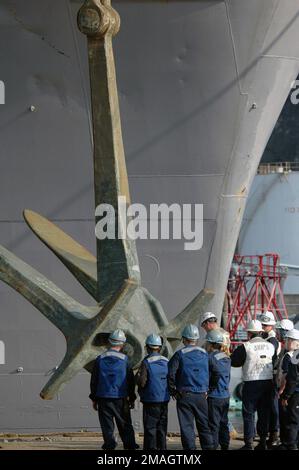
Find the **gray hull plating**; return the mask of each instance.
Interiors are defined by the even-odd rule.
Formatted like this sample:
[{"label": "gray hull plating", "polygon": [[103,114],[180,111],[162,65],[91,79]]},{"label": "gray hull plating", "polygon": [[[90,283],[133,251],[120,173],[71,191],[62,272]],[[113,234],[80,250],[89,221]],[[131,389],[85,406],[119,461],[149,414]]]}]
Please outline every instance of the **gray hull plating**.
[{"label": "gray hull plating", "polygon": [[[142,241],[137,244],[144,285],[159,299],[170,318],[176,315],[202,287],[217,291],[212,307],[220,317],[227,277],[250,185],[267,141],[299,69],[299,8],[297,0],[157,1],[122,0],[113,2],[122,19],[121,30],[114,43],[123,130],[132,200],[147,205],[151,203],[204,203],[204,246],[199,252],[183,251],[183,241]],[[0,243],[60,285],[68,293],[86,304],[91,301],[53,256],[30,234],[21,217],[22,209],[27,207],[47,216],[89,249],[95,252],[91,135],[86,48],[85,38],[76,32],[75,17],[81,2],[63,0],[1,1],[0,12],[1,29],[0,76],[6,86],[6,104],[1,106]],[[0,366],[0,430],[13,430],[97,427],[97,418],[91,410],[87,396],[89,375],[82,371],[53,402],[43,403],[37,394],[64,353],[65,345],[62,335],[28,304],[4,284],[0,284],[1,312],[0,338],[6,345],[6,363]],[[133,413],[136,426],[140,425],[139,409]],[[177,427],[172,414],[170,429]],[[16,373],[18,367],[23,367],[23,373]]]},{"label": "gray hull plating", "polygon": [[254,180],[250,193],[247,206],[245,212],[238,242],[238,251],[243,254],[251,254],[278,253],[281,258],[281,263],[289,265],[288,276],[284,284],[284,292],[287,294],[298,294],[298,270],[291,270],[292,266],[299,266],[298,236],[299,224],[298,216],[299,212],[299,195],[298,191],[299,183],[299,174],[297,171],[289,174],[279,174],[257,175]]}]

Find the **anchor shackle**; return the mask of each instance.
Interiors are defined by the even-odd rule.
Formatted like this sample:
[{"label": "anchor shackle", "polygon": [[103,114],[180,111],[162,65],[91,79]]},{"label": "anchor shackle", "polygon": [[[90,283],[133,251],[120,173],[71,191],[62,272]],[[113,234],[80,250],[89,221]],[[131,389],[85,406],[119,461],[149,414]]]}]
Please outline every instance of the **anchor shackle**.
[{"label": "anchor shackle", "polygon": [[115,36],[118,32],[120,27],[120,18],[118,13],[110,6],[110,0],[86,0],[85,4],[80,9],[77,18],[78,27],[81,32],[89,37],[99,38],[103,38],[107,35]]}]

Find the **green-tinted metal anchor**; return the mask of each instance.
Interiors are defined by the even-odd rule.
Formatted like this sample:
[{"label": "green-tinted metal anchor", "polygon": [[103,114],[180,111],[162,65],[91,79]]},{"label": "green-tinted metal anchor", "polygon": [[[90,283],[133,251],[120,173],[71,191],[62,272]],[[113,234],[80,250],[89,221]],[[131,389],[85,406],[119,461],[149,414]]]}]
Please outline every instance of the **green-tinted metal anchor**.
[{"label": "green-tinted metal anchor", "polygon": [[[48,220],[32,211],[24,210],[24,218],[31,229],[57,256],[97,302],[96,308],[82,305],[70,297],[53,283],[4,248],[0,246],[0,278],[25,297],[64,334],[67,344],[67,351],[62,362],[42,391],[41,398],[50,399],[82,368],[91,369],[93,361],[106,345],[109,332],[117,328],[123,329],[127,337],[126,351],[134,368],[142,358],[145,337],[152,332],[158,333],[164,338],[163,349],[165,355],[170,356],[180,341],[181,331],[185,324],[196,322],[213,296],[212,292],[206,289],[200,292],[190,304],[169,323],[160,304],[141,284],[139,265],[135,242],[125,237],[121,239],[116,232],[115,239],[97,240],[97,258]],[[81,32],[87,35],[93,122],[95,203],[97,208],[102,203],[111,205],[115,211],[115,226],[118,227],[119,197],[125,197],[128,205],[130,199],[121,128],[112,43],[112,37],[118,32],[120,24],[119,16],[111,6],[110,0],[87,0],[78,12],[78,25]]]}]

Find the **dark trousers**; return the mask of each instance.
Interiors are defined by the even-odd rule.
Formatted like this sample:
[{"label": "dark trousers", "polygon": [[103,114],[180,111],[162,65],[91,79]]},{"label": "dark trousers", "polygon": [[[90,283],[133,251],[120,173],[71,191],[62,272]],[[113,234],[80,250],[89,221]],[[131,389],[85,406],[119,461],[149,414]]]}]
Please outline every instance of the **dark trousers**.
[{"label": "dark trousers", "polygon": [[[278,391],[276,386],[273,382],[272,387],[271,396],[267,398],[270,400],[269,425],[269,430],[270,434],[276,433],[277,432],[278,433],[280,428],[279,413],[279,408]],[[259,419],[258,418],[257,426],[258,434],[261,435],[260,430],[261,426],[260,425]]]},{"label": "dark trousers", "polygon": [[286,409],[286,417],[285,426],[284,439],[283,444],[285,444],[288,448],[293,449],[297,448],[298,441],[299,419],[299,392],[295,392],[288,401],[288,405]]},{"label": "dark trousers", "polygon": [[281,403],[281,399],[279,399],[279,411],[280,429],[280,439],[282,443],[285,443],[286,441],[286,432],[287,414],[287,407],[283,407]]},{"label": "dark trousers", "polygon": [[213,449],[214,447],[213,438],[209,427],[208,418],[208,405],[205,393],[198,393],[184,392],[181,398],[178,398],[177,403],[177,410],[180,428],[182,445],[184,449],[196,449],[195,439],[194,422],[195,421],[202,449]]},{"label": "dark trousers", "polygon": [[258,381],[245,381],[242,394],[242,411],[244,427],[244,441],[247,442],[253,440],[255,436],[255,411],[258,415],[258,427],[257,432],[262,439],[265,439],[268,433],[269,427],[269,422],[271,406],[271,402],[270,399],[272,391],[272,380],[262,380]]},{"label": "dark trousers", "polygon": [[134,430],[132,424],[129,405],[127,399],[123,398],[118,399],[100,398],[98,401],[98,411],[99,419],[103,435],[104,443],[103,449],[114,449],[117,444],[114,437],[114,418],[116,423],[119,433],[125,448],[128,449],[135,449],[136,444]]},{"label": "dark trousers", "polygon": [[228,449],[230,441],[229,423],[228,418],[229,402],[229,398],[215,398],[209,397],[208,400],[209,422],[210,429],[213,436],[214,444],[214,448],[217,449],[220,443],[221,449],[225,450]]},{"label": "dark trousers", "polygon": [[166,441],[168,418],[168,403],[166,402],[164,403],[143,403],[143,414],[144,436],[144,441],[143,448],[149,450],[166,450]]},{"label": "dark trousers", "polygon": [[272,435],[272,433],[279,432],[280,427],[279,420],[279,403],[278,392],[277,388],[275,384],[273,384],[271,399],[270,413],[269,430],[269,431]]}]

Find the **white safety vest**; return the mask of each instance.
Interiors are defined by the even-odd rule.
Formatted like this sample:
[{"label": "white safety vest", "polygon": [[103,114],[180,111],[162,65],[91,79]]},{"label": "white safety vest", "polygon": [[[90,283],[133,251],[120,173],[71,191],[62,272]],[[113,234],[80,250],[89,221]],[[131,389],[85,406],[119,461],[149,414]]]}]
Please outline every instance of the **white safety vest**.
[{"label": "white safety vest", "polygon": [[272,358],[275,352],[274,346],[270,343],[260,337],[256,337],[245,343],[244,342],[244,346],[246,351],[246,360],[244,364],[242,369],[243,375],[243,381],[271,380],[273,377],[273,371]]},{"label": "white safety vest", "polygon": [[[277,339],[276,334],[274,330],[271,330],[268,334],[267,338],[266,339],[268,342],[269,340],[269,339],[274,337],[275,338]],[[281,344],[279,341],[277,352],[277,357],[280,354],[281,350]]]},{"label": "white safety vest", "polygon": [[276,382],[277,387],[280,388],[284,381],[284,379],[286,375],[283,371],[282,368],[283,361],[286,355],[289,355],[292,359],[293,353],[295,351],[288,351],[290,352],[286,352],[280,356],[277,367]]},{"label": "white safety vest", "polygon": [[299,349],[292,351],[292,353],[291,360],[292,364],[297,365],[299,364]]}]

